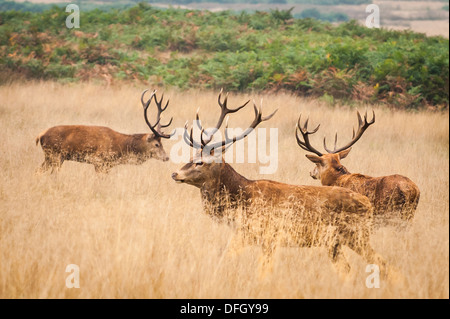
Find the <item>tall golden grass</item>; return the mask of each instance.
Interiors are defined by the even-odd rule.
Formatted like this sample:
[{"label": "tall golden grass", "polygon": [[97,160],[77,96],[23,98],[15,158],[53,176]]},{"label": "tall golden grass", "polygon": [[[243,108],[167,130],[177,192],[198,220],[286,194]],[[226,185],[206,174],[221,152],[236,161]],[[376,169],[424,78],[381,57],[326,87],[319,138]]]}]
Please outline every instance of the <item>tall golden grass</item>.
[{"label": "tall golden grass", "polygon": [[[109,175],[94,174],[93,165],[65,162],[58,174],[35,175],[35,171],[43,160],[43,152],[35,143],[35,138],[43,129],[60,124],[81,124],[104,125],[124,133],[143,133],[149,131],[143,119],[139,97],[144,88],[128,85],[106,88],[92,84],[65,85],[47,82],[5,85],[0,88],[0,114],[2,133],[0,148],[0,298],[449,298],[449,130],[448,113],[414,112],[396,111],[375,107],[377,122],[369,129],[343,162],[350,171],[376,176],[398,173],[410,177],[421,188],[421,199],[412,226],[402,233],[390,228],[382,228],[371,235],[371,242],[376,251],[401,272],[405,280],[394,284],[383,280],[379,289],[366,287],[366,265],[360,257],[348,249],[344,250],[353,269],[345,281],[340,278],[330,263],[325,249],[280,248],[276,251],[273,271],[263,280],[258,279],[256,268],[262,250],[258,247],[247,247],[238,256],[228,257],[225,252],[234,232],[227,225],[216,223],[203,214],[198,189],[174,182],[170,176],[181,164],[151,160],[140,166],[125,165],[114,167]],[[231,94],[229,100],[230,106],[235,106],[251,97],[264,98],[265,113],[280,107],[275,117],[260,127],[279,127],[279,165],[276,173],[268,176],[259,174],[259,164],[231,164],[236,170],[251,179],[266,178],[292,184],[319,185],[308,176],[313,167],[295,141],[294,126],[299,113],[310,114],[311,124],[322,123],[319,133],[311,139],[319,147],[325,133],[331,139],[337,129],[342,140],[351,138],[351,127],[356,124],[355,110],[345,106],[329,107],[317,101],[302,99],[285,94],[271,95]],[[212,126],[217,115],[217,91],[165,91],[171,101],[167,112],[174,116],[172,127],[182,127],[186,120],[193,120],[197,107],[201,106],[201,118]],[[80,288],[66,288],[66,267],[74,263],[80,268]],[[253,117],[251,107],[246,107],[239,116],[230,117],[230,126],[245,127]],[[168,152],[175,141],[163,141]]]}]

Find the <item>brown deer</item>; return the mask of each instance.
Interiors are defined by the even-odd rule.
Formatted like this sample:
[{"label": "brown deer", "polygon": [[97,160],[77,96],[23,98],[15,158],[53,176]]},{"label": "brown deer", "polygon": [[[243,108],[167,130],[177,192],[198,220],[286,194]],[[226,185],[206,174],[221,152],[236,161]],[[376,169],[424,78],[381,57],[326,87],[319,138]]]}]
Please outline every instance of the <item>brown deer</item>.
[{"label": "brown deer", "polygon": [[[323,154],[315,148],[311,146],[308,135],[316,133],[320,126],[320,123],[313,131],[308,131],[308,118],[302,127],[301,124],[301,114],[299,118],[296,129],[296,137],[298,145],[303,149],[316,155],[307,154],[306,157],[317,165],[310,174],[313,179],[320,179],[322,185],[329,186],[338,186],[347,188],[364,195],[368,197],[374,207],[375,224],[378,226],[383,225],[396,224],[400,217],[400,221],[410,221],[413,217],[418,204],[420,193],[419,189],[415,183],[405,176],[395,175],[376,177],[371,177],[366,175],[351,173],[341,164],[340,160],[345,158],[349,153],[352,147],[361,137],[369,126],[375,122],[375,114],[373,111],[373,119],[369,122],[367,118],[367,112],[364,114],[364,122],[357,110],[358,124],[356,135],[354,129],[352,140],[343,147],[337,148],[337,132],[335,136],[335,144],[333,150],[329,150],[326,145],[326,139],[323,140],[324,147],[328,154]],[[301,133],[303,141],[300,138],[297,132]]]},{"label": "brown deer", "polygon": [[[65,160],[69,160],[86,163],[93,164],[96,172],[103,172],[107,173],[113,166],[120,164],[141,164],[147,160],[153,158],[165,161],[169,159],[165,151],[161,142],[162,138],[170,138],[171,135],[164,134],[161,129],[167,127],[171,124],[172,118],[167,125],[160,125],[161,113],[167,109],[169,101],[162,107],[163,95],[159,101],[156,99],[156,90],[152,92],[150,97],[145,103],[144,98],[147,89],[142,93],[141,102],[144,108],[144,118],[152,133],[142,134],[134,134],[130,135],[117,132],[107,127],[98,126],[68,125],[56,126],[48,129],[41,133],[36,139],[36,146],[40,142],[45,155],[45,159],[40,168],[40,172],[44,172],[51,168],[53,173],[55,168],[59,169]],[[154,97],[158,110],[155,124],[151,125],[147,115],[148,108]]]},{"label": "brown deer", "polygon": [[260,269],[266,272],[271,263],[271,257],[277,245],[302,247],[323,246],[328,247],[329,256],[334,265],[341,269],[348,271],[350,267],[343,254],[342,246],[347,246],[363,257],[367,262],[377,264],[385,275],[385,262],[372,248],[369,242],[369,232],[373,209],[367,197],[347,189],[339,187],[307,186],[295,186],[268,180],[250,180],[239,174],[228,164],[224,162],[224,151],[235,142],[244,138],[259,124],[270,119],[277,111],[264,118],[254,102],[255,117],[249,128],[240,135],[230,138],[225,131],[225,139],[220,142],[211,143],[214,133],[219,130],[226,115],[236,112],[245,106],[248,102],[235,109],[228,109],[227,104],[227,97],[221,102],[221,91],[218,101],[222,112],[216,126],[211,133],[206,133],[200,124],[197,111],[197,124],[201,130],[200,141],[195,141],[191,130],[189,135],[187,123],[185,127],[184,141],[197,151],[188,163],[171,176],[176,182],[190,184],[200,189],[202,204],[206,213],[218,221],[225,221],[236,226],[239,235],[233,240],[242,244],[260,244],[263,250],[262,265]]}]

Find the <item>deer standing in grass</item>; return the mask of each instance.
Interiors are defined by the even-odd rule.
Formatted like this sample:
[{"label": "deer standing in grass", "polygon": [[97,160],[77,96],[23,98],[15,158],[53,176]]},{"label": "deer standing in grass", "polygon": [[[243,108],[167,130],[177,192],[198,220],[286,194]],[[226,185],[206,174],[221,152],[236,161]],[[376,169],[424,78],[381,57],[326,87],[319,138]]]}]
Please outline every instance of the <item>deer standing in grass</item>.
[{"label": "deer standing in grass", "polygon": [[[328,154],[324,154],[320,152],[312,146],[309,140],[309,135],[316,133],[320,126],[320,123],[313,131],[307,131],[308,119],[301,127],[301,114],[299,118],[296,129],[296,137],[298,145],[303,149],[316,155],[307,154],[306,157],[317,165],[310,174],[313,179],[320,179],[322,185],[329,186],[338,186],[347,188],[364,195],[368,197],[374,207],[374,214],[377,225],[387,225],[399,218],[404,221],[410,221],[413,217],[418,204],[420,193],[419,189],[416,184],[406,177],[401,175],[394,175],[378,177],[373,177],[361,174],[351,173],[341,164],[340,160],[345,158],[351,150],[351,148],[361,137],[369,126],[375,122],[375,115],[374,111],[372,121],[368,121],[366,112],[363,120],[359,112],[357,112],[358,122],[358,128],[356,134],[354,130],[352,140],[343,147],[337,148],[337,132],[335,136],[335,144],[333,150],[329,150],[326,145],[326,139],[323,140],[324,147]],[[301,140],[297,132],[302,135],[303,140]]]},{"label": "deer standing in grass", "polygon": [[[142,93],[141,102],[144,108],[144,118],[152,133],[142,134],[134,134],[130,135],[117,132],[107,127],[98,126],[68,125],[56,126],[48,129],[41,133],[36,139],[36,146],[40,142],[45,155],[45,159],[41,166],[40,171],[43,172],[51,168],[53,173],[55,168],[59,169],[65,160],[69,160],[86,163],[93,164],[96,172],[103,172],[107,173],[114,166],[120,164],[141,164],[147,160],[153,158],[165,161],[169,159],[165,151],[161,142],[163,138],[170,138],[170,135],[164,134],[161,129],[170,125],[172,121],[172,118],[167,125],[160,125],[161,113],[167,108],[169,101],[162,107],[163,95],[159,101],[156,99],[156,90],[152,92],[150,97],[145,103],[144,98],[147,89]],[[154,97],[157,108],[157,115],[155,124],[151,125],[148,118],[147,113],[150,103]]]},{"label": "deer standing in grass", "polygon": [[219,130],[227,114],[237,112],[249,102],[235,109],[228,109],[227,104],[227,97],[221,102],[221,92],[218,99],[221,111],[216,127],[208,133],[201,126],[197,112],[197,124],[201,130],[200,141],[194,141],[192,127],[189,135],[186,123],[184,135],[184,141],[197,151],[188,163],[171,176],[176,182],[190,184],[200,189],[204,211],[218,221],[225,221],[237,227],[238,235],[233,242],[243,244],[262,244],[263,254],[260,270],[262,274],[270,270],[273,252],[278,245],[300,247],[327,246],[330,259],[337,268],[347,272],[350,268],[343,254],[343,246],[347,246],[364,258],[366,262],[379,265],[382,275],[386,275],[385,261],[372,248],[369,242],[369,232],[373,209],[367,197],[347,189],[339,187],[307,186],[295,186],[268,180],[250,180],[239,174],[228,164],[224,162],[224,151],[235,142],[243,139],[254,130],[257,125],[271,118],[275,112],[263,119],[261,109],[254,104],[255,117],[249,128],[239,135],[230,139],[225,128],[225,139],[219,142],[211,143],[214,133]]}]

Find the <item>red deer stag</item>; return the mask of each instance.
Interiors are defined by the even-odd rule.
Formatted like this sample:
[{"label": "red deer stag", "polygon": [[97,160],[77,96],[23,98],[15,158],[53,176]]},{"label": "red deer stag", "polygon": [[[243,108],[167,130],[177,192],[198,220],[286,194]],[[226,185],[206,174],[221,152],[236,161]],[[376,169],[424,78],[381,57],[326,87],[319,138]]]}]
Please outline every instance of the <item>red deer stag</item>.
[{"label": "red deer stag", "polygon": [[[306,157],[317,165],[310,174],[313,179],[320,179],[322,185],[329,186],[338,186],[347,188],[364,195],[368,197],[374,207],[375,224],[379,225],[388,225],[395,222],[399,217],[404,221],[408,221],[412,219],[418,203],[420,195],[419,188],[409,178],[399,175],[394,175],[379,177],[371,177],[366,175],[351,173],[341,164],[340,160],[345,158],[349,153],[352,147],[361,137],[369,126],[375,122],[375,114],[373,111],[373,118],[369,123],[366,112],[363,120],[359,112],[357,112],[358,122],[358,127],[356,135],[354,129],[352,140],[343,147],[337,148],[337,132],[335,138],[334,150],[329,150],[326,145],[326,139],[323,140],[324,147],[328,154],[323,154],[311,146],[308,135],[316,133],[320,126],[320,123],[313,131],[307,131],[308,119],[301,127],[301,114],[299,118],[296,129],[296,138],[299,146],[303,149],[316,155],[307,154]],[[303,141],[299,138],[298,131],[302,134]]]},{"label": "red deer stag", "polygon": [[227,96],[222,103],[220,93],[219,102],[221,113],[217,124],[212,133],[206,133],[199,123],[197,114],[197,124],[201,128],[200,141],[193,140],[192,127],[189,134],[185,125],[184,141],[197,151],[188,163],[171,176],[176,182],[190,184],[200,189],[204,212],[218,221],[225,221],[235,226],[239,231],[233,242],[244,244],[261,244],[263,251],[261,269],[265,273],[269,268],[274,250],[278,245],[303,247],[322,246],[328,247],[329,256],[334,265],[347,272],[350,268],[343,254],[342,246],[347,246],[363,257],[369,263],[379,265],[381,272],[385,275],[385,262],[372,248],[369,242],[369,232],[373,209],[367,197],[347,189],[339,187],[307,186],[295,186],[268,180],[249,180],[238,173],[228,164],[224,162],[224,152],[227,147],[244,138],[260,123],[270,119],[275,112],[264,118],[261,111],[254,103],[255,117],[249,128],[240,135],[230,138],[225,131],[225,139],[220,142],[210,143],[214,133],[219,130],[226,115],[238,111],[249,102],[235,109],[228,109],[227,104]]},{"label": "red deer stag", "polygon": [[[152,133],[144,134],[134,134],[130,135],[117,132],[107,127],[97,126],[71,125],[56,126],[48,129],[41,133],[36,139],[36,146],[40,142],[45,155],[45,159],[40,168],[41,173],[52,167],[52,173],[55,168],[59,169],[64,161],[68,160],[93,164],[95,168],[96,172],[103,172],[107,173],[113,166],[126,163],[133,164],[141,164],[147,160],[153,158],[165,161],[169,159],[161,143],[162,138],[170,138],[171,135],[163,134],[161,129],[170,125],[172,121],[172,118],[167,125],[160,125],[161,113],[168,107],[169,100],[163,108],[162,103],[163,97],[158,101],[156,97],[156,90],[152,92],[150,97],[145,103],[144,99],[145,93],[149,90],[145,90],[142,94],[141,101],[144,108],[144,118]],[[154,97],[158,110],[155,124],[151,125],[147,115],[148,108]]]}]

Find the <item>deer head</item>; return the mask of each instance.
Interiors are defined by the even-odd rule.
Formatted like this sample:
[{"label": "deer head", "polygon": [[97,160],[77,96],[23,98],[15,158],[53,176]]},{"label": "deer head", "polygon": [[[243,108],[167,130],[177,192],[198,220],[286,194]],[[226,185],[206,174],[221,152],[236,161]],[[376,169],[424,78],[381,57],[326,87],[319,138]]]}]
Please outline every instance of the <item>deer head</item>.
[{"label": "deer head", "polygon": [[[296,137],[298,145],[303,149],[317,155],[306,154],[306,157],[311,161],[317,165],[310,173],[311,177],[315,179],[320,179],[323,185],[333,185],[337,178],[340,176],[348,173],[347,169],[340,163],[340,160],[345,158],[351,150],[351,148],[361,137],[369,126],[375,122],[375,114],[373,111],[373,117],[370,123],[367,119],[367,111],[364,116],[364,122],[359,112],[357,110],[358,124],[357,133],[353,128],[353,135],[352,140],[343,147],[337,148],[337,132],[335,138],[334,149],[332,150],[328,149],[326,145],[326,139],[324,136],[323,145],[328,154],[324,154],[320,152],[310,144],[309,135],[316,133],[320,127],[320,123],[313,131],[308,131],[308,125],[309,117],[302,126],[301,124],[301,114],[299,117],[296,128]],[[303,139],[303,140],[299,137],[298,133],[299,131]]]},{"label": "deer head", "polygon": [[[162,103],[164,95],[164,93],[158,102],[156,95],[156,90],[152,91],[150,98],[145,102],[144,97],[148,90],[145,90],[142,94],[141,98],[141,102],[143,106],[144,110],[144,118],[152,133],[144,135],[145,143],[140,147],[144,148],[143,152],[150,158],[152,157],[161,160],[166,161],[170,160],[166,153],[161,142],[161,138],[168,139],[175,133],[168,135],[163,133],[161,129],[169,126],[174,118],[171,118],[168,124],[162,125],[161,122],[161,115],[167,108],[169,103],[168,99],[164,107],[162,107]],[[147,112],[150,104],[153,98],[154,98],[157,108],[157,112],[156,121],[154,125],[151,124],[148,118]]]},{"label": "deer head", "polygon": [[275,114],[277,110],[267,117],[262,117],[261,105],[258,109],[254,101],[255,118],[251,124],[242,134],[230,138],[227,133],[228,123],[227,117],[225,132],[225,139],[219,142],[212,142],[214,134],[219,130],[222,125],[224,120],[227,115],[238,111],[247,105],[249,101],[234,109],[227,108],[228,97],[227,93],[222,103],[222,89],[218,97],[218,103],[221,109],[221,113],[215,127],[207,133],[200,123],[198,110],[196,116],[196,122],[200,130],[200,141],[195,141],[193,137],[193,127],[188,134],[188,127],[186,123],[183,137],[185,142],[190,146],[196,150],[196,152],[189,162],[176,172],[172,173],[172,178],[177,182],[184,182],[198,187],[202,187],[210,183],[213,184],[218,180],[225,164],[223,156],[227,148],[237,141],[243,139],[251,133],[261,122],[269,120]]}]

